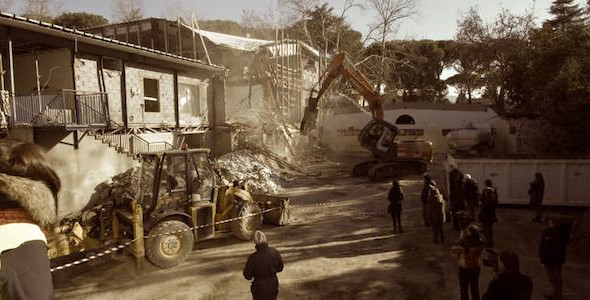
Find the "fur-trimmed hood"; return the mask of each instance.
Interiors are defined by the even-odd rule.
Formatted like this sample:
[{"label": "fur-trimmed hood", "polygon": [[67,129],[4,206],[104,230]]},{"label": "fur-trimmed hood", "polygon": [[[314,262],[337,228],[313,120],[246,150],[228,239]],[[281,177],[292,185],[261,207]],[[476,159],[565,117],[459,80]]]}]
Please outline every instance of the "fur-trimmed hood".
[{"label": "fur-trimmed hood", "polygon": [[35,181],[27,178],[9,175],[0,173],[0,193],[4,194],[8,199],[18,204],[29,213],[30,217],[42,227],[47,228],[54,224],[57,216],[56,211],[56,207],[52,192],[42,181]]}]

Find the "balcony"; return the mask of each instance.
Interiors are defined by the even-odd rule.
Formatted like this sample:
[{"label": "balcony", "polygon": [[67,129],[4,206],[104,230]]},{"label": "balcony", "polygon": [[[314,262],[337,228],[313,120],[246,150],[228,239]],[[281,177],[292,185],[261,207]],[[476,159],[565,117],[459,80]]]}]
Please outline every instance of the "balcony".
[{"label": "balcony", "polygon": [[9,110],[11,126],[58,127],[64,128],[67,130],[82,130],[107,128],[109,123],[107,105],[107,93],[90,93],[73,90],[60,90],[58,91],[48,91],[33,95],[19,95],[10,97],[10,108]]}]

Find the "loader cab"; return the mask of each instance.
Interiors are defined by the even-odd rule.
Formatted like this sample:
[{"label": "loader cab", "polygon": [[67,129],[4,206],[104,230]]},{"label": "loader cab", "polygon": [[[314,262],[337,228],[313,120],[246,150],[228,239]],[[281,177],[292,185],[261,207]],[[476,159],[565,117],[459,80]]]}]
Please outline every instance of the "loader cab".
[{"label": "loader cab", "polygon": [[164,153],[148,154],[143,154],[141,167],[138,200],[146,215],[155,212],[182,210],[187,204],[205,201],[214,202],[215,178],[209,160],[209,151],[205,149],[168,151]]}]

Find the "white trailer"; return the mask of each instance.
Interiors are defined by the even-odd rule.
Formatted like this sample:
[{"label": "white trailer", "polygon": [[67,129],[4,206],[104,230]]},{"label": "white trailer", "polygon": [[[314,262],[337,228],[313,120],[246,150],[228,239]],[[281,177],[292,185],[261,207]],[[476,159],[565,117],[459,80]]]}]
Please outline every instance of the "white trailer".
[{"label": "white trailer", "polygon": [[523,159],[507,158],[459,158],[448,155],[445,164],[445,171],[446,191],[449,191],[449,174],[455,167],[464,174],[470,174],[478,183],[480,192],[486,179],[490,179],[498,191],[500,204],[517,204],[528,205],[529,201],[528,191],[530,182],[534,181],[534,173],[542,173],[545,183],[545,189],[543,205],[590,207],[590,159],[537,159],[527,158]]}]

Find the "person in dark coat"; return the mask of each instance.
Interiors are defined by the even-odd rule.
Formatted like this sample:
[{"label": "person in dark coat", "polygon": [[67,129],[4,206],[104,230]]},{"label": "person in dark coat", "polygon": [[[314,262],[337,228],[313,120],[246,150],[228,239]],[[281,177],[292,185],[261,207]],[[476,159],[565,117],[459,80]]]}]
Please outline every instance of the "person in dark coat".
[{"label": "person in dark coat", "polygon": [[469,217],[473,220],[475,220],[475,210],[477,206],[478,191],[478,187],[477,183],[469,174],[465,174],[465,183],[464,188],[465,196],[465,200]]},{"label": "person in dark coat", "polygon": [[56,221],[57,213],[58,193],[61,186],[61,182],[57,174],[46,160],[44,151],[38,145],[11,139],[0,139],[0,299],[53,299],[53,286],[47,249],[46,232],[50,231]]},{"label": "person in dark coat", "polygon": [[563,220],[551,218],[549,221],[549,226],[545,228],[542,234],[539,250],[539,254],[541,262],[545,267],[548,277],[553,289],[553,294],[549,295],[549,298],[559,300],[563,299],[563,285],[561,272],[566,256],[566,248],[569,241],[569,235],[571,224]]},{"label": "person in dark coat", "polygon": [[519,272],[519,262],[518,255],[511,251],[502,251],[499,256],[498,272],[494,279],[490,283],[481,300],[530,300],[532,295],[533,284],[530,277]]},{"label": "person in dark coat", "polygon": [[467,228],[462,230],[460,239],[457,244],[452,249],[453,253],[458,256],[459,264],[459,277],[461,296],[461,300],[469,300],[469,289],[471,292],[471,300],[480,300],[479,287],[479,277],[482,263],[481,258],[484,246],[484,243],[480,236],[479,228],[475,225],[471,223]]},{"label": "person in dark coat", "polygon": [[243,273],[244,277],[248,280],[254,279],[251,285],[251,292],[254,300],[276,299],[278,294],[279,282],[276,273],[283,271],[283,262],[281,256],[277,250],[268,246],[266,235],[260,231],[254,231],[254,241],[256,245],[256,252],[250,255],[244,268]]},{"label": "person in dark coat", "polygon": [[485,239],[486,247],[493,247],[493,225],[497,220],[496,211],[498,204],[498,197],[497,192],[495,188],[493,188],[491,180],[485,180],[485,187],[480,197],[480,203],[481,209],[477,220],[481,223]]},{"label": "person in dark coat", "polygon": [[454,230],[461,230],[460,226],[461,218],[459,212],[466,210],[464,195],[465,196],[464,190],[464,186],[463,175],[459,170],[453,169],[449,175],[449,195],[451,216]]},{"label": "person in dark coat", "polygon": [[392,182],[392,186],[389,192],[388,197],[389,202],[388,211],[392,215],[393,229],[394,233],[398,232],[402,232],[401,219],[401,215],[403,196],[403,192],[397,179]]},{"label": "person in dark coat", "polygon": [[436,186],[435,181],[431,180],[429,186],[428,199],[426,207],[428,222],[433,228],[433,243],[439,243],[439,239],[444,244],[443,224],[446,220],[445,203],[444,199],[442,195]]},{"label": "person in dark coat", "polygon": [[535,173],[535,179],[530,183],[530,187],[528,191],[530,198],[530,206],[536,210],[536,215],[533,221],[536,222],[541,222],[541,215],[542,203],[544,195],[544,181],[543,177],[541,173]]},{"label": "person in dark coat", "polygon": [[429,226],[430,225],[428,221],[427,212],[427,205],[430,189],[431,179],[429,175],[424,175],[423,186],[421,194],[422,210],[422,215],[425,226]]}]

